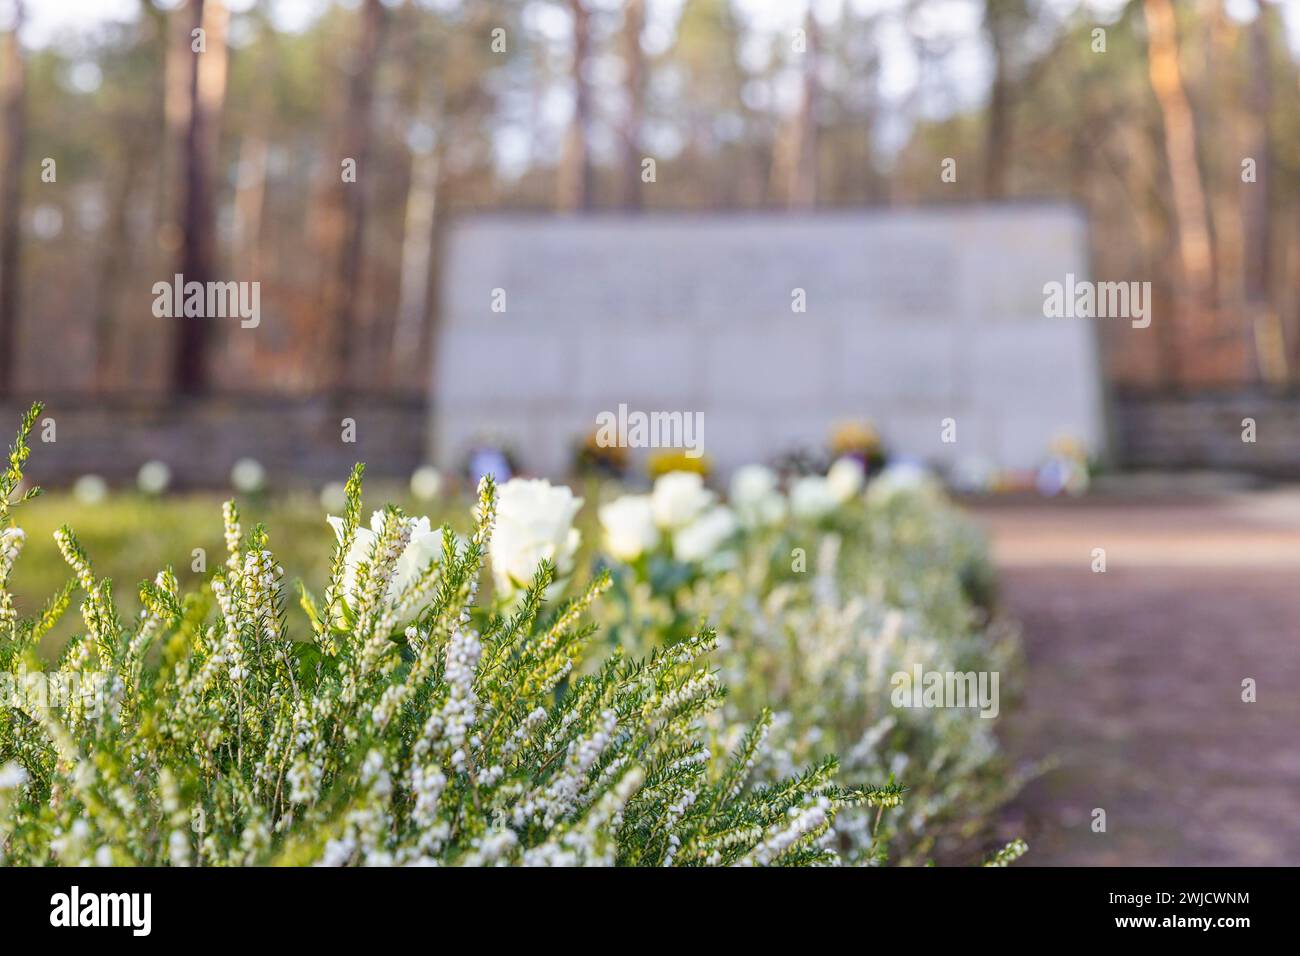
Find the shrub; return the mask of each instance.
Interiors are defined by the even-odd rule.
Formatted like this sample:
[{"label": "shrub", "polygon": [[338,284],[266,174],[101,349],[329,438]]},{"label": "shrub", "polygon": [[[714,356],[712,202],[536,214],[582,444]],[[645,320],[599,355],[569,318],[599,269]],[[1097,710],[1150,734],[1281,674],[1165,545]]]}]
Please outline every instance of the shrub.
[{"label": "shrub", "polygon": [[[717,642],[709,628],[635,662],[616,650],[589,668],[582,661],[595,629],[585,616],[610,581],[598,576],[579,597],[551,613],[544,609],[556,568],[544,560],[511,605],[488,610],[475,603],[497,509],[493,481],[480,483],[472,533],[462,541],[444,526],[437,553],[415,570],[409,566],[412,533],[425,528],[391,506],[367,529],[361,528],[361,466],[349,480],[327,587],[319,600],[301,588],[311,633],[289,633],[283,579],[262,525],[245,531],[233,501],[224,510],[228,562],[196,593],[182,593],[170,569],[139,587],[143,613],[131,624],[120,619],[110,581],[99,576],[70,528],[55,535],[73,576],[34,616],[20,617],[6,584],[25,539],[12,518],[21,477],[39,405],[25,418],[0,483],[0,669],[7,683],[0,722],[0,854],[10,864],[391,864],[801,864],[838,862],[832,825],[839,810],[860,805],[882,810],[901,802],[897,785],[844,788],[833,783],[836,761],[828,756],[797,775],[759,785],[749,781],[773,718],[762,712],[728,757],[710,750],[700,723],[725,697],[717,676],[700,662]],[[65,646],[55,672],[46,676],[34,649],[79,594],[84,631]]]},{"label": "shrub", "polygon": [[[722,637],[715,658],[732,693],[711,724],[725,747],[743,724],[769,707],[776,712],[770,745],[755,775],[777,779],[799,764],[836,752],[845,780],[895,778],[908,787],[907,807],[880,825],[873,812],[842,813],[836,828],[841,855],[849,862],[969,862],[981,858],[993,814],[1023,783],[999,750],[994,720],[982,718],[974,709],[899,709],[891,703],[892,676],[920,664],[929,672],[1000,672],[1005,679],[1015,668],[1019,647],[1010,628],[990,616],[991,575],[981,539],[924,475],[895,468],[874,479],[863,493],[861,473],[837,464],[828,476],[808,476],[792,482],[790,500],[779,492],[776,474],[755,465],[740,470],[732,483],[729,505],[739,519],[732,535],[699,561],[680,561],[679,538],[720,508],[713,494],[663,478],[650,496],[626,495],[600,508],[616,586],[599,611],[618,643],[644,651],[685,639],[701,617],[713,622]],[[655,496],[686,502],[680,522],[655,521]],[[1015,688],[1002,681],[1003,701]]]}]

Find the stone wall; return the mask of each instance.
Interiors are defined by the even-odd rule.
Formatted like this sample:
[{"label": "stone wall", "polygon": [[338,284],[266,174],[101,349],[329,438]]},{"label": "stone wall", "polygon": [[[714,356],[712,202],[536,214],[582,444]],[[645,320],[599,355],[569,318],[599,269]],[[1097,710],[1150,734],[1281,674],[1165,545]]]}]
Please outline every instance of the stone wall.
[{"label": "stone wall", "polygon": [[[345,480],[354,462],[367,462],[367,475],[405,479],[425,458],[428,410],[424,400],[368,397],[333,400],[269,397],[215,398],[196,401],[169,402],[52,397],[41,418],[54,420],[54,442],[42,442],[42,428],[38,426],[27,471],[33,482],[55,486],[92,472],[116,484],[132,483],[141,464],[154,458],[170,465],[175,487],[228,487],[231,465],[242,457],[257,459],[266,469],[271,482],[282,487],[312,485]],[[7,447],[25,404],[0,401],[0,432]],[[342,419],[355,419],[355,443],[344,442]]]},{"label": "stone wall", "polygon": [[[1115,449],[1120,462],[1128,468],[1233,470],[1290,479],[1300,478],[1300,395],[1270,395],[1241,391],[1182,396],[1121,394],[1113,401]],[[1255,421],[1255,442],[1243,442],[1243,422],[1247,417]]]},{"label": "stone wall", "polygon": [[[618,410],[703,412],[705,452],[722,470],[801,447],[821,447],[836,420],[871,419],[897,452],[939,463],[976,455],[1012,468],[1034,465],[1057,433],[1069,432],[1096,449],[1105,444],[1094,329],[1090,320],[1043,318],[1043,283],[1088,275],[1085,222],[1073,208],[1052,205],[1004,205],[808,215],[487,217],[465,219],[453,227],[444,276],[441,338],[433,378],[435,456],[442,465],[462,462],[467,449],[483,439],[513,448],[527,470],[562,473],[573,441],[594,429],[598,414]],[[957,443],[941,443],[941,421],[957,420]],[[807,313],[792,312],[792,291],[806,292]],[[504,293],[505,312],[493,312],[493,296]]]}]

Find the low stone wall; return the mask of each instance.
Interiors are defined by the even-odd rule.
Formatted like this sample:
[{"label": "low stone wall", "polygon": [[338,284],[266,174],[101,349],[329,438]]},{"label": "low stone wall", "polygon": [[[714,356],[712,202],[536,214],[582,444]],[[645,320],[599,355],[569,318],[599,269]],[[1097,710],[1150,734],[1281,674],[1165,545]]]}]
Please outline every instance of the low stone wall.
[{"label": "low stone wall", "polygon": [[[1117,395],[1113,403],[1114,446],[1118,465],[1129,468],[1234,470],[1282,478],[1300,478],[1300,395],[1273,395],[1245,392],[1185,396]],[[1243,418],[1255,421],[1255,442],[1243,441]]]},{"label": "low stone wall", "polygon": [[[266,468],[270,482],[279,486],[318,485],[331,480],[344,480],[355,461],[367,462],[367,476],[405,478],[425,460],[428,413],[426,402],[420,398],[352,397],[333,399],[273,397],[223,397],[184,401],[146,399],[95,399],[82,396],[47,399],[41,422],[53,421],[53,430],[38,423],[27,473],[34,482],[54,487],[93,472],[114,484],[133,483],[140,465],[152,459],[164,461],[172,470],[174,488],[228,488],[231,466],[242,457],[254,458]],[[26,403],[11,399],[0,401],[0,439],[7,448]],[[344,441],[344,419],[355,420],[355,442]]]},{"label": "low stone wall", "polygon": [[[404,479],[426,459],[429,413],[424,399],[380,397],[336,399],[267,398],[217,398],[161,404],[154,400],[90,399],[81,396],[49,399],[41,420],[54,420],[54,442],[42,442],[43,427],[38,426],[28,473],[34,481],[56,487],[93,472],[115,484],[132,483],[141,464],[154,458],[168,463],[176,488],[227,488],[231,464],[243,457],[254,458],[266,467],[270,480],[278,486],[316,485],[345,478],[354,461],[366,461],[368,476]],[[1300,395],[1267,395],[1242,392],[1193,396],[1115,395],[1111,403],[1115,465],[1129,469],[1205,469],[1241,471],[1283,479],[1300,479]],[[0,400],[0,444],[7,447],[26,401]],[[1242,442],[1242,419],[1256,420],[1256,442]],[[343,418],[356,420],[355,443],[343,441]]]}]

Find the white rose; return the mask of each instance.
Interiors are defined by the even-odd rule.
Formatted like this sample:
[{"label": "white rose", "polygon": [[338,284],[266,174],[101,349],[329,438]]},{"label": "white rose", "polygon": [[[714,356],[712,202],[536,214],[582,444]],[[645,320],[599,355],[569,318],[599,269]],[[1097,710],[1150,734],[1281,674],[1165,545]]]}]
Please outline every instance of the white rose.
[{"label": "white rose", "polygon": [[137,474],[137,484],[140,490],[146,494],[155,495],[163,493],[170,484],[172,475],[170,467],[164,462],[157,460],[152,460],[143,464]]},{"label": "white rose", "polygon": [[[409,518],[412,528],[410,540],[395,564],[393,577],[385,595],[390,600],[395,599],[426,570],[431,562],[439,559],[441,554],[441,531],[432,528],[429,517]],[[358,566],[372,561],[374,545],[383,529],[384,515],[383,511],[374,511],[371,516],[370,528],[359,526],[355,531],[353,542],[345,559],[341,585],[344,595],[355,601]],[[341,542],[343,518],[331,515],[326,518]]]},{"label": "white rose", "polygon": [[410,482],[411,493],[419,500],[426,501],[436,499],[442,487],[442,478],[440,473],[436,468],[427,465],[419,468],[413,473]]},{"label": "white rose", "polygon": [[786,502],[777,487],[779,478],[774,471],[761,465],[753,464],[740,467],[733,476],[730,487],[730,502],[742,523],[751,527],[778,523],[785,515],[787,509]]},{"label": "white rose", "polygon": [[328,482],[321,490],[319,498],[321,506],[328,512],[342,510],[346,504],[346,486],[343,482]]},{"label": "white rose", "polygon": [[[370,529],[359,525],[355,530],[352,543],[344,559],[344,566],[340,586],[345,597],[351,599],[355,598],[357,571],[361,563],[370,561],[378,529],[382,527],[382,512],[373,512]],[[343,539],[344,518],[329,514],[327,521],[333,529],[340,544]]]},{"label": "white rose", "polygon": [[409,543],[396,563],[390,594],[399,595],[420,577],[430,564],[441,558],[442,538],[441,531],[432,527],[430,519],[426,516],[411,519],[411,534]]},{"label": "white rose", "polygon": [[73,487],[73,493],[78,502],[85,505],[93,505],[102,502],[108,495],[109,489],[104,479],[98,475],[88,474],[78,478]]},{"label": "white rose", "polygon": [[[573,521],[582,503],[567,486],[553,486],[547,481],[515,478],[505,483],[498,492],[497,518],[490,546],[493,573],[498,588],[504,595],[530,583],[539,563],[545,558],[555,564],[557,579],[563,579],[571,570],[581,534],[573,527]],[[548,598],[561,589],[554,585],[548,592]]]},{"label": "white rose", "polygon": [[762,499],[777,489],[778,477],[774,471],[762,465],[750,464],[737,469],[732,478],[730,486],[730,498],[733,505],[746,505]]},{"label": "white rose", "polygon": [[659,527],[672,530],[683,527],[699,517],[714,501],[715,493],[703,487],[703,478],[699,473],[685,472],[669,472],[656,480],[652,494],[652,511],[655,522]]},{"label": "white rose", "polygon": [[737,519],[729,508],[719,505],[710,509],[694,521],[676,532],[673,537],[673,552],[676,559],[683,562],[699,562],[711,556],[734,534],[738,527]]},{"label": "white rose", "polygon": [[860,460],[850,457],[843,457],[834,462],[826,476],[832,492],[840,503],[845,503],[857,495],[862,489],[865,483],[865,468]]},{"label": "white rose", "polygon": [[232,467],[230,475],[231,483],[236,490],[246,494],[253,494],[261,491],[265,487],[266,479],[266,471],[260,462],[251,458],[241,458]]},{"label": "white rose", "polygon": [[839,506],[839,501],[826,477],[815,475],[798,478],[791,486],[790,493],[791,510],[797,517],[805,519],[817,519],[835,510]]},{"label": "white rose", "polygon": [[649,495],[626,495],[600,507],[598,512],[605,534],[606,548],[613,557],[625,561],[635,560],[658,544],[659,532],[654,522],[652,501]]}]

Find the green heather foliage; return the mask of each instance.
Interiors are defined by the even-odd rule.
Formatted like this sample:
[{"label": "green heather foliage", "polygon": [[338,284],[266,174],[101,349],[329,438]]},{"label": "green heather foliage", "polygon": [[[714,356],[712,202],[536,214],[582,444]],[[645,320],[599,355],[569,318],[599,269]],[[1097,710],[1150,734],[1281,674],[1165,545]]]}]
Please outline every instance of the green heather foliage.
[{"label": "green heather foliage", "polygon": [[[432,532],[391,506],[361,529],[361,467],[350,477],[327,587],[319,598],[299,588],[311,630],[289,633],[284,578],[261,525],[245,531],[233,502],[224,508],[228,560],[197,593],[182,593],[170,569],[139,588],[143,612],[132,622],[121,620],[109,580],[98,575],[70,528],[55,535],[73,575],[37,614],[21,618],[6,585],[25,538],[14,519],[22,471],[39,405],[25,419],[0,484],[0,743],[0,858],[11,864],[579,864],[682,865],[835,863],[835,814],[852,805],[884,810],[901,802],[901,786],[844,787],[833,782],[837,761],[828,756],[795,775],[763,784],[750,780],[772,718],[764,711],[730,753],[714,753],[702,723],[725,697],[717,675],[701,662],[717,641],[707,627],[636,662],[615,649],[599,662],[582,660],[596,628],[586,620],[589,607],[610,584],[603,575],[562,608],[547,612],[544,597],[557,572],[546,560],[512,600],[487,609],[475,603],[496,513],[497,492],[489,479],[479,489],[472,533],[462,540],[446,527],[418,567],[409,566],[413,535],[427,543]],[[84,626],[48,675],[35,646],[78,598]]]}]

